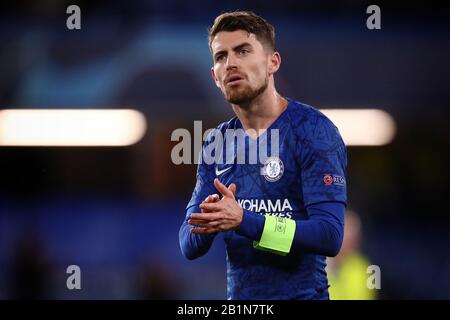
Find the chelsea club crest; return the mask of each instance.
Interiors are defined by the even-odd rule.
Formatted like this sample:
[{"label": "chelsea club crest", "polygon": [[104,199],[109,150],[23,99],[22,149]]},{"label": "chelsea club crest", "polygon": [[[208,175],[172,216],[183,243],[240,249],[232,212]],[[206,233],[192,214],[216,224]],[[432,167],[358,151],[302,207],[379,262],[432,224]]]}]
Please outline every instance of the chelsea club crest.
[{"label": "chelsea club crest", "polygon": [[276,157],[269,157],[265,162],[264,166],[261,169],[261,175],[263,175],[267,181],[272,182],[274,182],[278,180],[282,177],[284,170],[284,165],[280,158]]}]

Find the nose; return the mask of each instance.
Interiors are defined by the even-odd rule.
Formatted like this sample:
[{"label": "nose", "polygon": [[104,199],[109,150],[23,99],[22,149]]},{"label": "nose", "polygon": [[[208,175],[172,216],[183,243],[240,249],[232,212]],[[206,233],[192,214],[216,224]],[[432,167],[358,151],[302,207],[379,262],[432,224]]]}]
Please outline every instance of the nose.
[{"label": "nose", "polygon": [[237,65],[236,58],[234,55],[235,54],[229,54],[227,58],[226,70],[237,69]]}]

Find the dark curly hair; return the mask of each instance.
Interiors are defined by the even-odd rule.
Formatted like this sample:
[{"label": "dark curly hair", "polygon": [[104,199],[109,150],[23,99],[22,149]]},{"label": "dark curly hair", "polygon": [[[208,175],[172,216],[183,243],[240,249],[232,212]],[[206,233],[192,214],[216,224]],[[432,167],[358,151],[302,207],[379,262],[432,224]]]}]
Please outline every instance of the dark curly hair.
[{"label": "dark curly hair", "polygon": [[233,31],[242,30],[255,35],[257,40],[262,44],[265,49],[271,52],[275,51],[275,30],[273,26],[264,19],[251,11],[237,11],[233,12],[227,12],[220,15],[216,18],[213,24],[208,31],[208,41],[209,47],[212,53],[211,44],[215,36],[222,31]]}]

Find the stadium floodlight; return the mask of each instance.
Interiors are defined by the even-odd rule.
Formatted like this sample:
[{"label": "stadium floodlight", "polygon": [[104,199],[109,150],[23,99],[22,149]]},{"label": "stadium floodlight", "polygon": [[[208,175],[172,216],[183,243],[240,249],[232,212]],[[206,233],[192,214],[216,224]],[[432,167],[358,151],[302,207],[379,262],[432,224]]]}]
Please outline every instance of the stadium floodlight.
[{"label": "stadium floodlight", "polygon": [[131,145],[137,142],[144,136],[146,129],[146,118],[141,112],[130,109],[6,109],[0,111],[0,146],[124,146]]},{"label": "stadium floodlight", "polygon": [[351,146],[379,146],[388,144],[394,139],[396,132],[396,125],[392,116],[386,111],[378,109],[321,109],[320,111],[326,115],[336,126],[339,130],[342,137],[346,145]]}]

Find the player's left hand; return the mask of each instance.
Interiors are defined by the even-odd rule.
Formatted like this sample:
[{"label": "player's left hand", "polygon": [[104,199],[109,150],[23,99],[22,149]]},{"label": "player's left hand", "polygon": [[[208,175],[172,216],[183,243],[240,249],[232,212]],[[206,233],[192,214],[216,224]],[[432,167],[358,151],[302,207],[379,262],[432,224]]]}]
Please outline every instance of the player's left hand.
[{"label": "player's left hand", "polygon": [[237,229],[242,221],[243,217],[243,210],[237,202],[235,196],[236,190],[236,186],[233,182],[228,188],[216,178],[214,182],[215,187],[223,196],[221,200],[216,202],[203,202],[200,207],[204,213],[193,213],[188,223],[194,226],[201,227],[192,229],[192,233],[205,234],[216,233],[220,231],[225,231]]}]

